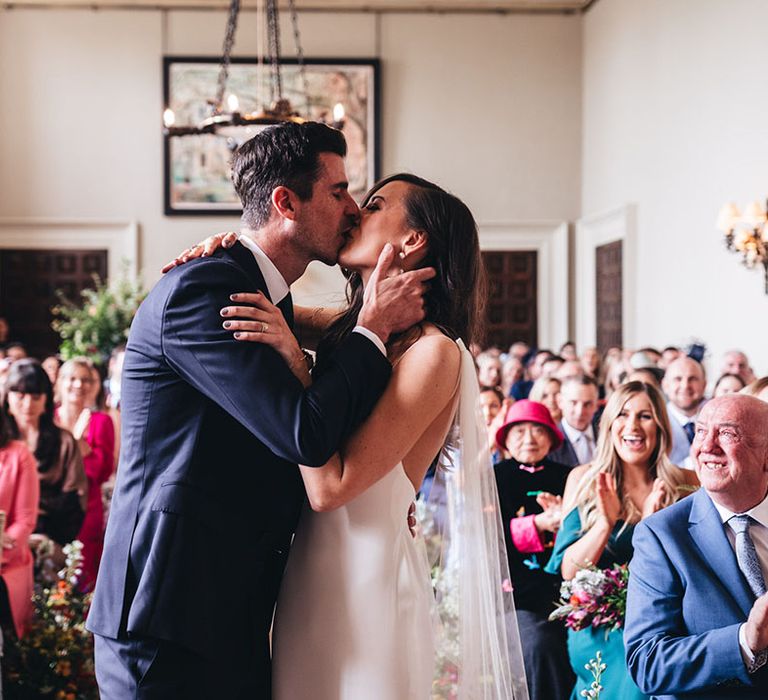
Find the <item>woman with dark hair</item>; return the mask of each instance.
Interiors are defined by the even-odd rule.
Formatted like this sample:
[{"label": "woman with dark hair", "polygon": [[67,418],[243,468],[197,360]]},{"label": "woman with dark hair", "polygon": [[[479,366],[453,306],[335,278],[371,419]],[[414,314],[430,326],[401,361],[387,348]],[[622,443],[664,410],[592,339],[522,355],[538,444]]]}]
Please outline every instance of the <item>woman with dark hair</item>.
[{"label": "woman with dark hair", "polygon": [[[426,321],[390,340],[385,350],[394,368],[389,385],[373,412],[325,467],[301,469],[311,508],[305,509],[294,540],[278,600],[273,637],[273,693],[276,700],[310,697],[320,700],[363,697],[369,700],[429,700],[438,657],[455,665],[459,697],[527,698],[516,626],[508,639],[504,621],[505,605],[514,606],[501,587],[506,567],[497,498],[485,427],[478,410],[478,386],[474,363],[467,346],[480,339],[485,288],[476,224],[466,205],[434,184],[412,175],[398,174],[376,184],[364,199],[360,220],[338,255],[348,281],[348,307],[342,311],[296,309],[299,334],[309,328],[326,331],[318,346],[315,374],[323,372],[332,350],[353,329],[372,275],[384,249],[393,246],[395,254],[390,276],[425,266],[437,270],[424,295]],[[457,620],[441,619],[458,652],[446,657],[447,647],[434,638],[431,611],[434,601],[424,542],[410,534],[405,514],[438,454],[434,491],[448,494],[447,522],[443,536],[442,571],[444,591],[459,612]],[[265,342],[281,354],[305,386],[312,381],[300,347],[279,310],[261,294],[233,294],[235,305],[223,309],[224,323],[238,341]]]},{"label": "woman with dark hair", "polygon": [[[632,533],[635,525],[642,519],[688,495],[699,484],[694,472],[679,468],[670,462],[671,430],[662,393],[650,385],[636,380],[621,385],[611,394],[601,418],[597,448],[592,462],[574,468],[569,474],[563,498],[563,521],[550,559],[545,570],[571,580],[580,569],[594,564],[602,569],[627,563],[632,555]],[[600,650],[607,667],[601,682],[609,696],[630,700],[644,698],[629,676],[626,666],[622,630],[588,629],[568,632],[568,651],[577,682],[570,698],[581,698],[581,691],[589,688],[593,677],[585,666]]]},{"label": "woman with dark hair", "polygon": [[11,438],[8,414],[0,408],[0,511],[5,512],[5,524],[1,543],[2,559],[0,563],[0,622],[6,635],[13,633],[19,637],[23,636],[32,613],[33,575],[33,557],[27,542],[34,529],[37,516],[40,486],[34,458],[25,444]]},{"label": "woman with dark hair", "polygon": [[38,361],[31,359],[19,360],[12,365],[6,382],[3,401],[3,410],[8,416],[10,434],[25,443],[36,459],[40,483],[39,513],[32,541],[39,547],[49,550],[54,568],[59,568],[65,562],[61,547],[76,538],[84,518],[87,493],[87,485],[81,455],[76,442],[71,433],[55,425],[53,390],[47,374]]}]

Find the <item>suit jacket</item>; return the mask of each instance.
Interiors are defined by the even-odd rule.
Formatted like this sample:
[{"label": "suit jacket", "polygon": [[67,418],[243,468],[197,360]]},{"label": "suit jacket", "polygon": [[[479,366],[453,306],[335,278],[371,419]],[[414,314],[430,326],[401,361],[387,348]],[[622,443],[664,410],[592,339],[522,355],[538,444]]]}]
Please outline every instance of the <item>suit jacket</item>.
[{"label": "suit jacket", "polygon": [[353,333],[343,343],[306,391],[274,350],[263,344],[236,341],[223,329],[220,311],[234,291],[268,291],[253,254],[240,244],[186,264],[163,277],[144,301],[132,325],[126,351],[122,382],[122,439],[121,454],[102,561],[88,623],[89,630],[112,639],[127,633],[171,640],[213,659],[225,655],[230,661],[268,670],[268,629],[291,538],[305,495],[297,464],[324,465],[344,439],[371,410],[392,373],[388,361],[366,337]]},{"label": "suit jacket", "polygon": [[[560,447],[550,452],[548,458],[553,461],[572,467],[578,466],[580,462],[573,445],[563,427],[562,421],[559,421],[558,427],[563,435],[564,439]],[[598,431],[593,422],[592,428],[593,430],[593,438],[596,445]]]},{"label": "suit jacket", "polygon": [[624,635],[630,674],[642,692],[664,699],[701,700],[708,698],[764,698],[768,696],[768,675],[766,667],[754,674],[748,674],[742,659],[738,638],[739,628],[747,619],[755,598],[740,570],[718,513],[706,492],[701,489],[694,494],[642,521],[635,529],[633,539],[634,555],[631,561],[625,631]]}]

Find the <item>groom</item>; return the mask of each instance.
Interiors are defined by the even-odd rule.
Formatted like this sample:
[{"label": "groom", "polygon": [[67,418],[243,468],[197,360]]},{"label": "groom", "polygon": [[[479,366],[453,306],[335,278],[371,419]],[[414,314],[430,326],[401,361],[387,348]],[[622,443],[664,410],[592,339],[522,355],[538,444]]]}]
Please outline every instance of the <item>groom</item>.
[{"label": "groom", "polygon": [[264,131],[240,147],[233,158],[233,182],[244,207],[240,244],[191,262],[163,277],[144,301],[132,325],[125,356],[122,383],[122,450],[102,561],[87,627],[95,634],[96,671],[102,700],[216,698],[257,700],[270,697],[269,633],[275,600],[304,494],[297,463],[322,466],[371,410],[392,373],[383,347],[389,336],[423,319],[423,282],[434,274],[428,269],[386,278],[394,253],[386,250],[368,287],[356,330],[341,344],[313,385],[305,390],[275,351],[263,344],[237,342],[222,326],[221,310],[233,292],[260,291],[281,308],[290,325],[293,317],[289,288],[313,259],[332,265],[360,213],[349,193],[343,160],[347,149],[342,133],[317,123],[285,124]]}]

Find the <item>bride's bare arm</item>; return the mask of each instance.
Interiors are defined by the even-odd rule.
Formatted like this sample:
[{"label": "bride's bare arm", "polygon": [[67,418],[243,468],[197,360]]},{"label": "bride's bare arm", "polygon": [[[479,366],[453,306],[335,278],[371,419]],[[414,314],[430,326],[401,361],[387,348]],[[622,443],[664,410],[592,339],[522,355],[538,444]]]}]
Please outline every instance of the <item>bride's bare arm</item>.
[{"label": "bride's bare arm", "polygon": [[460,352],[455,342],[441,334],[421,337],[398,362],[385,392],[366,421],[353,434],[342,448],[327,464],[320,468],[302,467],[301,471],[312,509],[320,511],[335,509],[355,498],[393,469],[411,450],[427,429],[447,407],[453,398],[460,369]]}]

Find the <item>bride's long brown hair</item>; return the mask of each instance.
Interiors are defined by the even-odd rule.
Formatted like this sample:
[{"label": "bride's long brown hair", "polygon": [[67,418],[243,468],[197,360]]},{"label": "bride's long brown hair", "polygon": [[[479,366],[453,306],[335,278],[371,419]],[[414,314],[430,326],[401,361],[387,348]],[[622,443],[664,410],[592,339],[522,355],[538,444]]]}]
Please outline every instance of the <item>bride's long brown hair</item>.
[{"label": "bride's long brown hair", "polygon": [[[365,196],[362,206],[366,206],[375,193],[390,182],[401,181],[410,185],[405,196],[406,223],[408,227],[426,233],[428,252],[419,267],[434,267],[437,275],[428,282],[429,288],[424,297],[426,315],[425,320],[434,324],[453,339],[462,339],[468,347],[471,343],[482,343],[484,334],[484,320],[483,307],[487,297],[485,276],[481,258],[476,222],[467,206],[459,199],[433,183],[409,173],[398,173],[377,182]],[[353,330],[363,303],[363,283],[359,273],[347,270],[342,270],[347,279],[347,308],[332,324],[318,345],[319,362]]]}]

